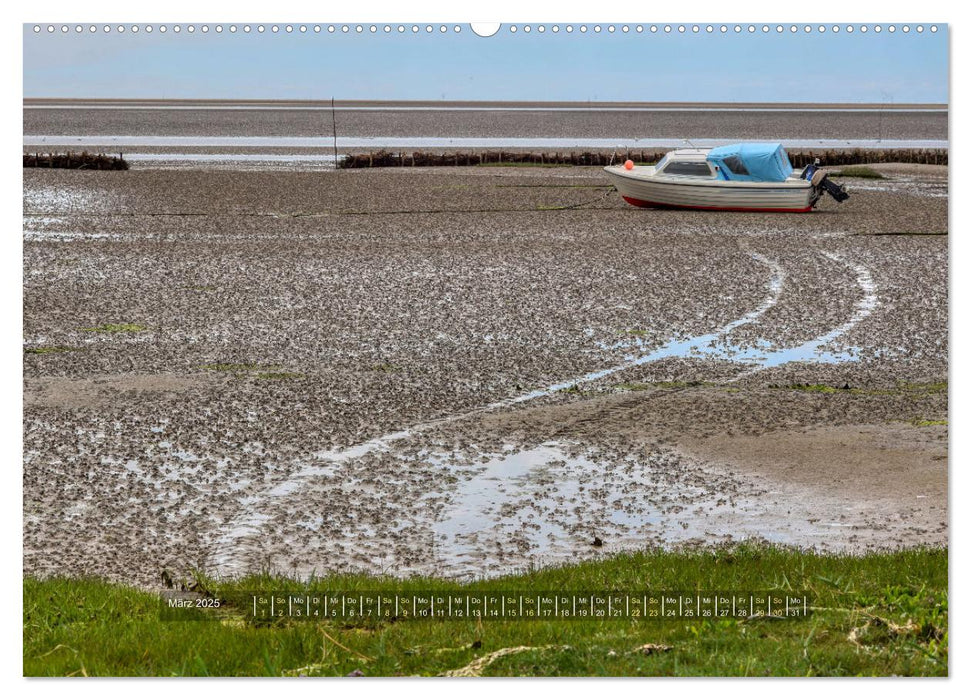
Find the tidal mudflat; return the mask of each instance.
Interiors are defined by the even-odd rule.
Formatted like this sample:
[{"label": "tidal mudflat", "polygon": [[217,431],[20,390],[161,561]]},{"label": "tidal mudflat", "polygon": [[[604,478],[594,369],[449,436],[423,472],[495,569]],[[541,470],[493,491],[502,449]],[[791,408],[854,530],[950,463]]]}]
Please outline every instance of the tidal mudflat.
[{"label": "tidal mudflat", "polygon": [[352,171],[204,168],[134,168],[128,172],[24,171],[24,574],[91,574],[151,587],[162,572],[235,575],[264,568],[297,575],[350,570],[474,578],[624,549],[760,539],[845,552],[947,542],[947,168],[881,166],[885,179],[844,179],[852,198],[842,207],[828,200],[810,215],[649,211],[627,207],[596,168],[453,168]]},{"label": "tidal mudflat", "polygon": [[[663,138],[708,137],[735,140],[797,139],[886,139],[945,140],[949,137],[947,105],[893,106],[888,104],[864,105],[765,105],[689,104],[633,104],[611,107],[605,104],[567,103],[557,106],[543,105],[454,103],[437,100],[418,107],[390,103],[338,104],[336,118],[339,135],[349,137],[444,137],[515,138],[557,137],[613,138],[618,136]],[[98,135],[113,134],[183,137],[187,135],[241,137],[329,137],[333,130],[329,103],[164,103],[100,102],[38,99],[24,101],[24,134]]]}]

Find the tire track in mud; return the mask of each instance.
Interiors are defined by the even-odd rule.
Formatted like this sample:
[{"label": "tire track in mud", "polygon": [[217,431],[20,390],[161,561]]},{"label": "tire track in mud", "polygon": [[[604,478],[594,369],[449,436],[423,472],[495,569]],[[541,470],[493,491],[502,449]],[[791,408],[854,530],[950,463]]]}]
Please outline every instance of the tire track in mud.
[{"label": "tire track in mud", "polygon": [[869,269],[861,264],[846,261],[840,254],[822,251],[821,255],[832,261],[844,265],[856,276],[856,285],[863,293],[862,297],[858,300],[849,319],[828,331],[797,346],[788,348],[778,348],[768,352],[749,369],[743,371],[727,382],[733,382],[756,373],[764,369],[779,366],[793,362],[821,362],[834,363],[859,360],[849,352],[827,352],[826,347],[855,328],[858,324],[870,316],[879,304],[876,285]]},{"label": "tire track in mud", "polygon": [[784,287],[785,274],[780,264],[760,254],[747,250],[750,256],[770,269],[770,277],[766,284],[768,294],[758,307],[711,333],[684,341],[672,340],[656,350],[618,365],[564,381],[514,397],[494,402],[482,407],[426,422],[381,436],[350,447],[316,453],[311,458],[324,461],[325,465],[308,465],[257,496],[249,499],[247,504],[240,504],[239,510],[249,510],[232,519],[215,542],[211,558],[216,571],[220,573],[238,568],[241,557],[238,551],[242,542],[259,537],[263,526],[269,517],[256,508],[262,501],[285,496],[297,490],[302,483],[315,477],[331,475],[339,464],[380,450],[385,451],[394,443],[425,431],[461,421],[488,412],[511,407],[553,394],[576,385],[596,380],[669,356],[677,352],[685,353],[695,346],[709,343],[743,325],[754,322],[777,303]]},{"label": "tire track in mud", "polygon": [[683,340],[672,340],[658,348],[617,365],[467,411],[422,423],[345,448],[320,452],[310,456],[316,463],[304,466],[240,506],[238,515],[229,521],[213,544],[211,558],[217,573],[237,573],[250,543],[259,544],[258,539],[269,516],[262,511],[261,505],[292,494],[315,477],[332,476],[342,463],[379,451],[388,452],[392,444],[424,432],[491,412],[509,408],[551,395],[559,391],[590,382],[669,357],[718,358],[750,366],[728,381],[732,382],[766,368],[797,361],[843,362],[857,359],[847,354],[823,353],[823,348],[848,332],[870,315],[877,306],[876,287],[869,269],[860,264],[849,262],[838,254],[822,251],[821,255],[850,269],[856,275],[856,285],[864,292],[850,318],[827,332],[793,348],[776,348],[770,351],[755,349],[729,353],[725,337],[739,327],[756,322],[781,300],[785,286],[785,273],[780,263],[749,249],[748,254],[769,269],[766,298],[756,308],[713,332]]}]

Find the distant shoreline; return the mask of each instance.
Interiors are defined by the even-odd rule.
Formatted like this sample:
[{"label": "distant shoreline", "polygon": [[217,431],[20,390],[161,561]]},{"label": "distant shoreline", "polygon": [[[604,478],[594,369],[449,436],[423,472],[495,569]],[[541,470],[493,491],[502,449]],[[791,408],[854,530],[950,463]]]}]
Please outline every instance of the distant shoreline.
[{"label": "distant shoreline", "polygon": [[[939,112],[948,110],[948,105],[939,103],[886,103],[726,102],[555,101],[460,101],[426,100],[336,100],[333,105],[340,110],[367,109],[411,109],[434,110],[475,109],[546,110],[697,110],[701,109],[775,111],[918,111]],[[217,109],[224,108],[285,109],[330,109],[331,100],[321,100],[135,99],[97,98],[44,98],[23,98],[24,109],[91,108],[115,108],[120,109],[143,108],[180,108]]]}]

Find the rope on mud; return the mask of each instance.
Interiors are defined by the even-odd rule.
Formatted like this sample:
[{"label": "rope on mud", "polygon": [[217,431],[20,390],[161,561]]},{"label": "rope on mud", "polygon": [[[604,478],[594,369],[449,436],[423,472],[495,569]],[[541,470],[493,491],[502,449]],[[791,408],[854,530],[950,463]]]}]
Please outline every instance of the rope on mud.
[{"label": "rope on mud", "polygon": [[576,204],[545,208],[541,209],[543,211],[552,211],[576,209],[591,204],[598,203],[605,200],[613,191],[613,187],[603,193],[600,197]]},{"label": "rope on mud", "polygon": [[[367,211],[359,210],[285,213],[279,212],[241,212],[237,213],[227,212],[119,212],[99,214],[98,217],[154,217],[200,217],[217,216],[231,218],[309,218],[343,216],[394,215],[419,214],[471,214],[494,213],[523,213],[573,210],[604,201],[613,192],[612,188],[596,198],[570,205],[540,207],[529,209],[505,208],[475,209],[390,210],[386,211]],[[44,216],[42,212],[26,212],[25,216]]]}]

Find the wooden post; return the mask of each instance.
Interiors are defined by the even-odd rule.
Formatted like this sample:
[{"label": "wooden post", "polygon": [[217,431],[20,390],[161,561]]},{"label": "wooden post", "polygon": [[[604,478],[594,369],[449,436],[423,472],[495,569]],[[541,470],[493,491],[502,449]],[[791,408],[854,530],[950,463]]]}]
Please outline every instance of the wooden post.
[{"label": "wooden post", "polygon": [[337,145],[337,136],[336,117],[335,100],[332,95],[331,105],[332,109],[333,142],[333,147],[335,163],[335,171],[338,167],[339,163]]}]

